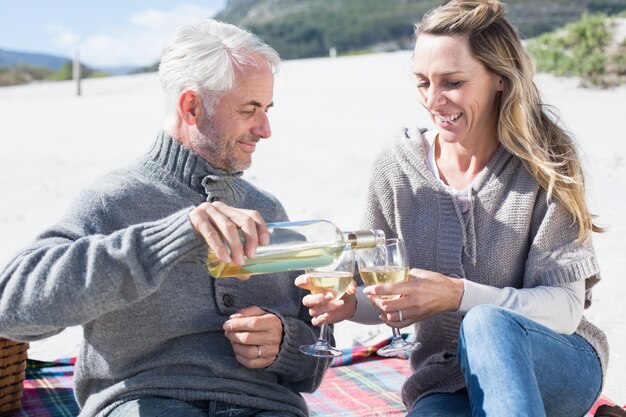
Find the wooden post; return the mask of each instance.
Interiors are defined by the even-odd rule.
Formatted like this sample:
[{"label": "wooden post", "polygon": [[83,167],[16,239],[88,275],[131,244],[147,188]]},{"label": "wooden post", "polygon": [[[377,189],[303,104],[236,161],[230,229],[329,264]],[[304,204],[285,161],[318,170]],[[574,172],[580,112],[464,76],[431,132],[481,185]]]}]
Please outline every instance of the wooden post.
[{"label": "wooden post", "polygon": [[76,86],[76,94],[77,96],[81,96],[81,69],[80,64],[79,53],[80,52],[76,51],[73,62],[73,78],[75,82]]}]

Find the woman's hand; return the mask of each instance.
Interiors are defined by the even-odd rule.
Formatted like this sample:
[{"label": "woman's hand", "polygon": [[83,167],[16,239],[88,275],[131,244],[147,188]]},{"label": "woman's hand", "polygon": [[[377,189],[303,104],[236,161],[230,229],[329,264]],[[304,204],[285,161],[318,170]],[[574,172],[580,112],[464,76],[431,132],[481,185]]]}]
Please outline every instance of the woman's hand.
[{"label": "woman's hand", "polygon": [[[303,305],[309,308],[309,313],[312,318],[312,324],[318,326],[324,323],[331,324],[339,322],[348,319],[354,315],[356,308],[356,286],[353,280],[341,299],[333,302],[334,295],[330,292],[315,294],[311,293],[302,298]],[[310,290],[309,277],[305,274],[301,274],[295,280],[295,285],[304,289]]]},{"label": "woman's hand", "polygon": [[[364,291],[370,301],[382,312],[381,319],[387,324],[394,327],[405,327],[413,323],[427,319],[439,313],[450,311],[457,311],[460,305],[464,290],[464,284],[460,279],[452,278],[436,272],[419,269],[410,269],[408,281],[403,283],[374,285],[366,287]],[[401,298],[389,299],[380,297],[386,295],[401,295]]]}]

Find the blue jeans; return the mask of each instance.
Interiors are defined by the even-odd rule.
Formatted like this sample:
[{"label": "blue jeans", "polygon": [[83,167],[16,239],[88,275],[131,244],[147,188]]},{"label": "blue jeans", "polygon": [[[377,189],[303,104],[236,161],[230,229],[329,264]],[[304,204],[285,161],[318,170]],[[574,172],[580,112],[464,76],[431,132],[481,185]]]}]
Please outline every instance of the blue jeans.
[{"label": "blue jeans", "polygon": [[107,417],[223,417],[295,417],[296,415],[288,412],[280,411],[271,411],[239,406],[217,401],[196,401],[186,402],[170,398],[158,397],[145,397],[126,402],[115,408]]},{"label": "blue jeans", "polygon": [[450,417],[583,417],[600,394],[602,375],[600,363],[593,347],[578,335],[565,335],[559,334],[519,314],[503,308],[483,304],[470,310],[463,320],[459,337],[459,358],[468,389],[453,393],[435,393],[421,398],[407,416]]}]

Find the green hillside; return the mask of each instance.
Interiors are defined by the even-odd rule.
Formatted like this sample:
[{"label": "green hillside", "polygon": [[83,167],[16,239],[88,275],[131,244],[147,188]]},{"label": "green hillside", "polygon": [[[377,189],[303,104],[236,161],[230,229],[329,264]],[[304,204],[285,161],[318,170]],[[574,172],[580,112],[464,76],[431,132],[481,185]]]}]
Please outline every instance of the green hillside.
[{"label": "green hillside", "polygon": [[[408,49],[413,45],[413,27],[425,13],[440,4],[443,0],[229,0],[224,10],[217,15],[217,19],[248,28],[274,47],[286,59],[327,56],[332,47],[340,54]],[[626,33],[626,0],[505,0],[508,16],[524,38],[529,40],[529,50],[537,61],[538,69],[560,75],[577,75],[589,84],[605,86],[618,85],[626,81],[626,41],[615,34]],[[27,83],[31,81],[72,78],[69,60],[59,69],[42,68],[40,62],[23,61],[29,54],[0,50],[0,86]],[[83,68],[85,76],[100,76],[100,72]],[[143,70],[156,71],[159,62]],[[21,57],[20,66],[14,62],[16,56]],[[619,14],[622,19],[612,19]]]},{"label": "green hillside", "polygon": [[329,48],[334,47],[341,53],[354,50],[386,47],[392,49],[404,48],[410,45],[413,25],[418,18],[438,3],[437,0],[414,1],[386,0],[343,0],[339,1],[319,0],[230,0],[225,9],[215,18],[243,26],[251,30],[271,45],[286,59],[328,55]]},{"label": "green hillside", "polygon": [[[217,15],[217,19],[243,26],[255,33],[275,48],[284,59],[326,56],[332,46],[341,54],[364,50],[389,50],[410,48],[412,42],[413,24],[420,20],[424,13],[440,4],[440,0],[234,0],[229,0],[224,10]],[[599,12],[613,14],[626,10],[626,0],[507,0],[507,13],[524,38],[531,38],[577,20],[585,13]]]},{"label": "green hillside", "polygon": [[560,76],[572,76],[579,77],[584,85],[607,87],[617,86],[626,82],[626,11],[619,15],[609,17],[603,14],[586,14],[580,19],[555,30],[541,35],[530,40],[527,45],[528,52],[534,57],[538,71],[548,72]]}]

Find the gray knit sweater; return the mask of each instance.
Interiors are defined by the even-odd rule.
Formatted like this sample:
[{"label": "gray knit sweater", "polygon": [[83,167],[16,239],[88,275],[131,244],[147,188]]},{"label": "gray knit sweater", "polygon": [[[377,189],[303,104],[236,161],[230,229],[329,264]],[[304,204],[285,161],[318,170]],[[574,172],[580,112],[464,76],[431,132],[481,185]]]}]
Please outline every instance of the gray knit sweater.
[{"label": "gray knit sweater", "polygon": [[[578,280],[587,280],[586,306],[591,302],[591,287],[599,281],[599,271],[590,239],[584,242],[576,242],[578,229],[571,215],[557,202],[547,202],[546,193],[524,167],[520,160],[500,147],[472,185],[469,201],[460,201],[460,197],[450,194],[429,170],[421,131],[403,129],[399,139],[383,150],[375,162],[370,181],[363,227],[381,229],[389,236],[402,236],[406,242],[410,266],[497,287],[529,288],[558,285]],[[411,355],[412,374],[403,386],[402,398],[409,410],[418,398],[432,392],[453,392],[466,386],[457,358],[458,334],[462,317],[461,313],[445,313],[415,324],[416,336],[423,346]],[[605,372],[608,359],[608,345],[603,332],[583,318],[576,332],[594,346]]]},{"label": "gray knit sweater", "polygon": [[[258,275],[245,282],[233,278],[213,279],[196,259],[206,259],[207,247],[188,221],[190,208],[215,197],[233,206],[258,210],[267,222],[287,220],[284,209],[275,198],[244,181],[239,173],[232,175],[216,169],[161,131],[150,152],[135,164],[102,177],[80,195],[60,222],[40,235],[32,245],[23,249],[0,274],[0,335],[17,340],[35,340],[58,333],[67,326],[82,325],[85,334],[75,369],[75,394],[83,416],[105,416],[113,405],[125,400],[150,395],[171,397],[183,400],[218,400],[243,406],[286,411],[302,416],[308,415],[307,406],[299,392],[311,392],[318,387],[329,361],[303,355],[297,350],[301,344],[313,342],[317,333],[301,300],[304,293],[293,284],[293,274]],[[230,343],[224,335],[222,326],[230,314],[254,304],[279,316],[284,327],[283,341],[276,362],[264,369],[249,369],[236,362]]]}]

